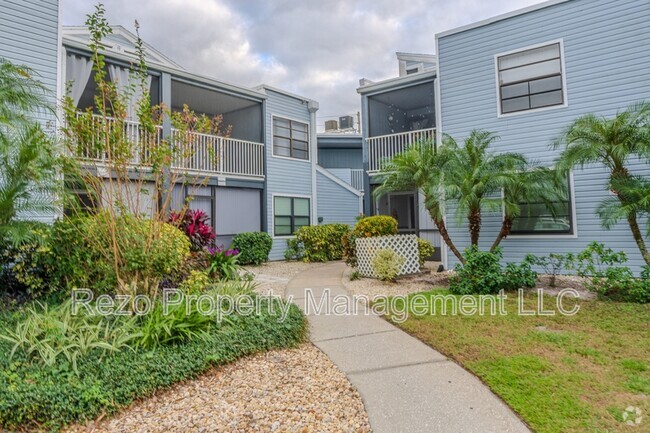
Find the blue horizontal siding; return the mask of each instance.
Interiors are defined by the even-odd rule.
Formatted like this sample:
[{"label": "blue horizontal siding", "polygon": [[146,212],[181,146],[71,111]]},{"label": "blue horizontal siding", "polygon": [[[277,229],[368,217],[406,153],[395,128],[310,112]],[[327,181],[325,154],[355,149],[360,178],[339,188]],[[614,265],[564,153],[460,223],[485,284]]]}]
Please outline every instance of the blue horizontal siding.
[{"label": "blue horizontal siding", "polygon": [[[273,156],[273,139],[272,135],[273,127],[272,120],[273,116],[288,118],[310,124],[310,115],[306,104],[297,99],[271,90],[267,90],[265,129],[267,194],[266,198],[267,208],[267,225],[269,233],[273,234],[273,195],[292,195],[307,196],[313,199],[311,179],[312,173],[312,162],[285,158],[280,158]],[[270,256],[270,260],[283,260],[286,247],[286,239],[276,238],[273,243],[273,247]],[[314,128],[315,124],[309,127]]]},{"label": "blue horizontal siding", "polygon": [[360,212],[360,197],[319,172],[317,174],[318,212],[317,216],[323,219],[321,224],[342,223],[354,226],[356,222],[356,218]]},{"label": "blue horizontal siding", "polygon": [[[635,101],[650,98],[650,19],[650,2],[643,0],[610,1],[606,0],[573,0],[469,30],[440,37],[438,41],[442,130],[458,139],[466,137],[472,129],[487,129],[501,136],[494,148],[497,152],[514,151],[550,165],[560,152],[551,149],[550,145],[575,118],[587,113],[611,116]],[[568,102],[568,107],[498,118],[494,55],[557,39],[563,39]],[[630,264],[638,271],[643,262],[626,223],[620,223],[610,230],[604,230],[595,212],[598,205],[608,194],[606,187],[607,172],[601,165],[574,170],[577,238],[509,238],[502,243],[505,261],[519,261],[528,253],[541,254],[575,252],[584,248],[589,242],[597,240],[616,250],[624,250],[630,259]],[[501,213],[484,215],[481,245],[488,248],[500,228]],[[458,221],[452,210],[448,216],[451,235],[461,249],[470,244],[466,226]],[[631,165],[636,172],[650,174],[649,165],[636,162]],[[452,266],[456,261],[450,252],[449,261]]]},{"label": "blue horizontal siding", "polygon": [[[53,110],[56,105],[57,99],[57,80],[59,41],[58,0],[1,0],[0,5],[0,57],[8,60],[15,64],[27,66],[33,70],[35,79],[41,82],[46,87],[46,99]],[[53,112],[43,109],[32,113],[34,119],[41,122],[46,129],[54,134],[56,118]],[[54,219],[54,215],[50,213],[30,213],[21,216],[27,218],[49,223]]]}]

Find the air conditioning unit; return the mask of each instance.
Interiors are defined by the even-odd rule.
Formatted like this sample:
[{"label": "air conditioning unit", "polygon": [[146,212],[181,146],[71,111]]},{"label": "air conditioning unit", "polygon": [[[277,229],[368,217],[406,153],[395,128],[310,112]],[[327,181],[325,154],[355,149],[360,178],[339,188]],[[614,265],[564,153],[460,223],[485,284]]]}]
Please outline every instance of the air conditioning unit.
[{"label": "air conditioning unit", "polygon": [[339,119],[340,128],[343,130],[349,129],[353,129],[354,127],[354,120],[352,116],[340,116]]},{"label": "air conditioning unit", "polygon": [[326,121],[325,122],[325,131],[337,131],[338,129],[338,121],[336,120],[328,120]]}]

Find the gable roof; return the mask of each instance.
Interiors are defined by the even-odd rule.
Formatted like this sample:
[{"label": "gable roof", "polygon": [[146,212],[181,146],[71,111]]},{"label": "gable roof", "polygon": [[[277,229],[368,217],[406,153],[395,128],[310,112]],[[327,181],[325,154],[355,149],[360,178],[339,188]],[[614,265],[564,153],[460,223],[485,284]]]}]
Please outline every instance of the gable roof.
[{"label": "gable roof", "polygon": [[[138,39],[136,35],[120,25],[111,26],[113,32],[102,40],[104,52],[132,56],[136,56],[136,44]],[[87,48],[91,40],[89,29],[85,26],[62,26],[63,45],[80,45]],[[153,64],[173,69],[183,70],[184,68],[156,49],[152,46],[143,41],[144,50],[147,63]]]}]

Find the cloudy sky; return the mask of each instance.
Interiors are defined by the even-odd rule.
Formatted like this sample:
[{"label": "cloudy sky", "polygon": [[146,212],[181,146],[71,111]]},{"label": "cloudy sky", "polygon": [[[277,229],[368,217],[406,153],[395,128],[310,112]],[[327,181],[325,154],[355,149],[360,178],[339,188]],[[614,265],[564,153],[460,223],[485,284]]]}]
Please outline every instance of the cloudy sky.
[{"label": "cloudy sky", "polygon": [[[422,53],[433,53],[435,33],[537,3],[542,0],[103,0],[109,21],[133,29],[134,19],[139,21],[143,39],[190,71],[240,85],[251,86],[266,83],[320,101],[319,130],[327,119],[357,113],[361,101],[356,91],[360,77],[377,80],[398,76],[395,51]],[[93,10],[96,0],[62,0],[64,25],[82,25],[86,15]]]}]

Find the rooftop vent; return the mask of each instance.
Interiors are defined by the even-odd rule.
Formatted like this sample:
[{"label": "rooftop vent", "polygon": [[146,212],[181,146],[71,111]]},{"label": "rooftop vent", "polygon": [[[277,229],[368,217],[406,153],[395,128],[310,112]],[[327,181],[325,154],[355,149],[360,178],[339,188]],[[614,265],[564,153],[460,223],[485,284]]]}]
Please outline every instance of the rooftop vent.
[{"label": "rooftop vent", "polygon": [[336,120],[328,120],[326,121],[325,122],[325,130],[326,132],[333,131],[337,131],[338,129],[338,121]]},{"label": "rooftop vent", "polygon": [[343,116],[339,117],[339,122],[341,130],[352,129],[354,128],[354,122],[353,117],[348,115],[349,116]]}]

